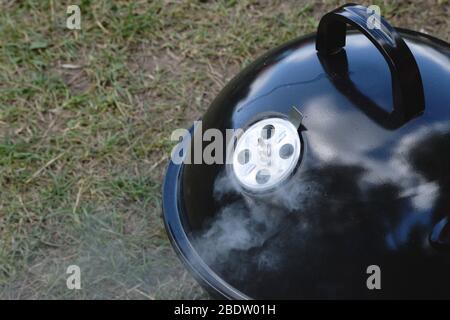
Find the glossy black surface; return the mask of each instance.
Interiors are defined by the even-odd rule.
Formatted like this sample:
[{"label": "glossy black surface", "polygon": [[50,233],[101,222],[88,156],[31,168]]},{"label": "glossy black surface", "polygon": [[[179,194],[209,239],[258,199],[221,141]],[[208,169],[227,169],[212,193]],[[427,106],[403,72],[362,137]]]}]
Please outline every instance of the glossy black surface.
[{"label": "glossy black surface", "polygon": [[[216,128],[221,130],[244,127],[264,112],[278,112],[288,115],[292,106],[296,106],[303,115],[301,135],[305,143],[305,151],[300,168],[290,183],[265,199],[245,196],[235,191],[227,181],[224,165],[169,165],[164,187],[164,218],[173,244],[182,258],[205,286],[214,292],[229,298],[450,298],[450,238],[447,220],[450,215],[450,45],[428,36],[411,31],[396,29],[411,51],[418,66],[423,84],[424,113],[405,117],[400,123],[386,120],[396,107],[392,91],[391,70],[377,47],[364,34],[354,31],[347,32],[345,49],[329,58],[317,53],[314,35],[297,39],[264,55],[244,70],[224,88],[203,117],[203,129]],[[366,267],[373,264],[380,265],[382,273],[382,290],[369,291],[366,286]],[[420,92],[402,92],[402,96],[420,96]]]}]

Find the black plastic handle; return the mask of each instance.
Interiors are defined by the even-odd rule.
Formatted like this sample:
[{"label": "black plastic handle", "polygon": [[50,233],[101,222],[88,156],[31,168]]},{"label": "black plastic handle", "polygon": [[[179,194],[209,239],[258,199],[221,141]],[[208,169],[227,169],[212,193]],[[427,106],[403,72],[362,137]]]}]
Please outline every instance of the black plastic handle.
[{"label": "black plastic handle", "polygon": [[392,81],[392,88],[394,115],[403,121],[407,121],[423,113],[425,107],[424,96],[422,81],[418,66],[414,57],[407,45],[396,30],[380,16],[380,28],[369,28],[368,23],[370,16],[367,8],[363,6],[354,4],[347,4],[332,11],[323,16],[319,23],[316,41],[316,48],[320,56],[324,59],[328,56],[336,55],[345,46],[347,25],[351,25],[357,29],[371,41],[384,57],[390,69]]}]

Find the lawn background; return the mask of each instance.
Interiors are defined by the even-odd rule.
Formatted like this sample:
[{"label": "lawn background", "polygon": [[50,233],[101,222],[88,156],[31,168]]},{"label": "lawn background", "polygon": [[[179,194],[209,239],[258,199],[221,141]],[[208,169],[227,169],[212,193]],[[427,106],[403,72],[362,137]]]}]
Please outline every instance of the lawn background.
[{"label": "lawn background", "polygon": [[[294,38],[315,31],[321,15],[345,2],[341,1],[157,1],[0,1],[0,299],[140,298],[145,299],[196,299],[208,297],[180,264],[172,250],[164,230],[161,214],[161,183],[171,147],[170,134],[176,128],[187,127],[205,111],[216,94],[240,69],[268,49]],[[428,33],[450,41],[450,4],[448,0],[408,1],[374,1],[360,3],[380,5],[383,16],[393,25]],[[65,269],[72,264],[80,265],[82,273],[82,290],[67,290]],[[82,10],[81,30],[73,31],[65,28],[68,4],[78,4]]]}]

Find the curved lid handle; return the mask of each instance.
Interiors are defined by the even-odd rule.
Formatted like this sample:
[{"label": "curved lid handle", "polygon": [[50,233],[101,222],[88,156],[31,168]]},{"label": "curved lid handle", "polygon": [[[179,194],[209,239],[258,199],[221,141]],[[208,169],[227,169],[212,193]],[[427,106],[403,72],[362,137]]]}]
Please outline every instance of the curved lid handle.
[{"label": "curved lid handle", "polygon": [[316,48],[320,56],[325,59],[340,52],[345,45],[346,39],[346,26],[348,24],[356,28],[372,42],[385,59],[390,69],[392,81],[393,109],[392,115],[405,122],[423,113],[424,109],[424,95],[422,81],[418,66],[413,55],[408,47],[397,31],[391,26],[381,16],[379,28],[370,28],[368,22],[371,16],[366,7],[359,5],[351,4],[347,4],[332,11],[323,16],[319,23],[316,42]]}]

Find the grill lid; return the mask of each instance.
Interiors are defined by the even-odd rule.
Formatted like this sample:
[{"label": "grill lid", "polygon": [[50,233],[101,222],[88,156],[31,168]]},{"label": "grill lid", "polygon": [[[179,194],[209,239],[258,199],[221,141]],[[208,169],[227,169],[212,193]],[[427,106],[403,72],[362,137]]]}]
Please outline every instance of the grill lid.
[{"label": "grill lid", "polygon": [[[223,89],[202,118],[203,131],[214,128],[225,134],[227,129],[243,129],[244,133],[235,139],[236,147],[231,164],[169,164],[164,185],[164,217],[169,235],[178,253],[206,288],[222,297],[239,298],[450,298],[450,260],[447,222],[450,212],[450,44],[417,32],[392,27],[382,18],[380,29],[370,29],[366,23],[368,16],[365,6],[347,5],[325,15],[320,22],[317,34],[296,39],[265,54],[241,72]],[[367,286],[367,268],[372,265],[380,266],[382,290],[369,290]],[[295,120],[290,116],[294,106],[302,115]],[[202,132],[191,130],[191,142]]]}]

